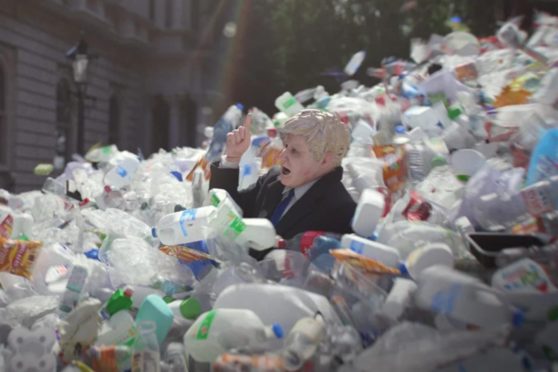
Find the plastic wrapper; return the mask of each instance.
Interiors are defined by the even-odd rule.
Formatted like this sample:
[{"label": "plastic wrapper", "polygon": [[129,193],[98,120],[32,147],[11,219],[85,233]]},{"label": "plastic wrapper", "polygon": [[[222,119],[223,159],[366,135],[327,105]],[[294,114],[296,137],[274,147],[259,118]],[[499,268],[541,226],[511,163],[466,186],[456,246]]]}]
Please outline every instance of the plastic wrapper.
[{"label": "plastic wrapper", "polygon": [[30,280],[32,272],[32,268],[42,246],[42,242],[36,241],[12,240],[0,236],[0,271],[8,272],[15,275],[21,276]]},{"label": "plastic wrapper", "polygon": [[360,255],[349,249],[335,249],[330,251],[330,253],[337,261],[342,262],[360,269],[367,273],[373,274],[377,274],[400,275],[400,270],[389,267],[376,260]]}]

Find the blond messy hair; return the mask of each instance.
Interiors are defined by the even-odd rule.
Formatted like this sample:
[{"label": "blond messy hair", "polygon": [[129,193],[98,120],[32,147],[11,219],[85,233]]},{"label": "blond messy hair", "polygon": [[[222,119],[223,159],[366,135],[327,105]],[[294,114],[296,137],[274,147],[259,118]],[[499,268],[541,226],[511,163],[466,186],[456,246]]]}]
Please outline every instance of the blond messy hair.
[{"label": "blond messy hair", "polygon": [[350,129],[340,121],[337,115],[332,113],[315,109],[306,109],[296,114],[285,122],[283,127],[278,131],[282,140],[287,134],[298,135],[303,137],[308,146],[311,153],[316,161],[321,161],[328,152],[334,156],[337,164],[341,164],[341,161],[348,151],[350,143]]}]

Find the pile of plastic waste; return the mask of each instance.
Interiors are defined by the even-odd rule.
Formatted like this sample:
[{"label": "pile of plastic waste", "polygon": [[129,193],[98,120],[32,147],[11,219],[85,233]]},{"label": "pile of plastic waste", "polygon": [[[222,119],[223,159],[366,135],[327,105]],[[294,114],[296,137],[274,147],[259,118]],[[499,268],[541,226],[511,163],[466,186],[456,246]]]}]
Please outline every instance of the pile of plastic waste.
[{"label": "pile of plastic waste", "polygon": [[[267,219],[247,218],[224,190],[208,190],[208,163],[221,158],[227,133],[242,123],[243,107],[232,105],[214,127],[202,149],[182,148],[159,152],[146,159],[111,145],[90,150],[82,160],[70,162],[60,176],[46,178],[42,190],[13,194],[0,189],[0,370],[5,371],[330,371],[477,371],[481,370],[552,371],[558,366],[558,23],[557,19],[540,13],[537,31],[529,38],[512,22],[503,25],[496,36],[480,40],[463,30],[412,43],[411,61],[388,60],[380,67],[367,70],[383,82],[370,88],[348,79],[332,96],[321,87],[281,95],[275,103],[280,111],[271,117],[253,108],[252,145],[241,159],[239,188],[247,188],[276,161],[282,146],[276,130],[288,117],[308,106],[337,113],[352,130],[351,148],[343,163],[345,185],[358,204],[352,223],[354,234],[309,231],[284,241]],[[346,65],[345,74],[352,76],[364,59],[361,51]],[[249,256],[249,250],[260,251],[276,246],[260,262]]]}]

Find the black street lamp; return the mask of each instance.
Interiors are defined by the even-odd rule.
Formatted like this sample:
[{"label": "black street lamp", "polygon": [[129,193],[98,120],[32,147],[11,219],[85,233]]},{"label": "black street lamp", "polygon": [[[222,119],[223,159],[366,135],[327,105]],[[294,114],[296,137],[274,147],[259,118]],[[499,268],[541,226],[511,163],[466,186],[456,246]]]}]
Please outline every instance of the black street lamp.
[{"label": "black street lamp", "polygon": [[84,156],[84,135],[85,130],[84,125],[85,116],[84,107],[85,93],[87,82],[87,72],[90,56],[87,52],[87,45],[82,36],[77,44],[71,48],[66,53],[66,57],[72,61],[73,77],[77,90],[76,94],[78,102],[77,111],[78,109],[77,138],[77,153]]}]

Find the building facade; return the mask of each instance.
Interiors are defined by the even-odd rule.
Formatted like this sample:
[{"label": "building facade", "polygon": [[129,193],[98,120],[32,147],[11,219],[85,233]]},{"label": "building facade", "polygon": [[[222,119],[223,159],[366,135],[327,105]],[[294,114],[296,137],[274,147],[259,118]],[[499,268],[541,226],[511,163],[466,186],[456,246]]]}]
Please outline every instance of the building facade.
[{"label": "building facade", "polygon": [[206,93],[212,65],[212,50],[219,37],[215,16],[220,1],[202,0],[0,0],[0,187],[16,192],[39,188],[45,179],[32,173],[37,163],[50,163],[57,157],[68,161],[76,151],[79,102],[77,92],[78,87],[73,78],[72,64],[65,53],[82,38],[87,42],[90,59],[82,104],[84,150],[97,143],[114,143],[120,148],[135,152],[139,149],[146,156],[160,148],[168,150],[176,146],[198,146],[202,139],[204,112],[212,97]]}]

